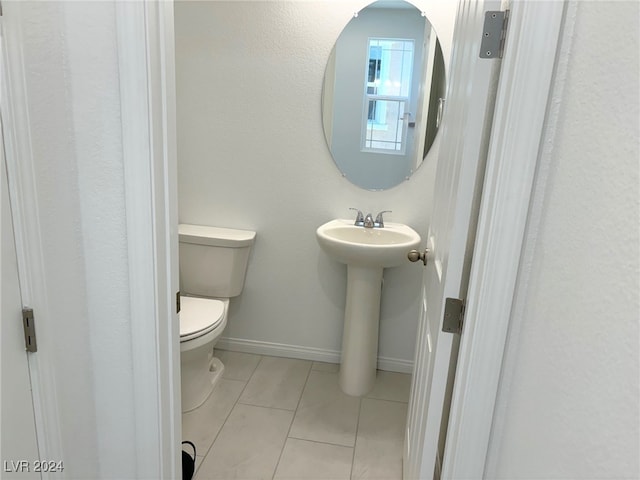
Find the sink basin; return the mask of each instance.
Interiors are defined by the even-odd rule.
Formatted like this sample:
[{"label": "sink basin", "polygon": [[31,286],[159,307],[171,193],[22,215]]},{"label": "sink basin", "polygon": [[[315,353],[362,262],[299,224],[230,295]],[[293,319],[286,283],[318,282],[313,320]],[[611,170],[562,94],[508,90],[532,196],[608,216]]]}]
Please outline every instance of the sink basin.
[{"label": "sink basin", "polygon": [[408,261],[407,254],[411,249],[416,249],[421,241],[419,234],[406,225],[386,222],[384,228],[367,228],[353,225],[353,220],[337,219],[325,223],[316,230],[316,237],[321,248],[334,259],[347,265],[347,287],[339,382],[340,387],[344,393],[354,396],[362,396],[369,392],[375,383],[377,365],[380,303],[383,273],[384,268],[399,266]]},{"label": "sink basin", "polygon": [[339,262],[349,265],[384,268],[397,266],[406,263],[409,250],[417,248],[421,240],[419,234],[406,225],[395,223],[385,223],[384,228],[366,228],[354,225],[353,220],[337,219],[328,222],[319,227],[316,232],[318,242],[324,251]]}]

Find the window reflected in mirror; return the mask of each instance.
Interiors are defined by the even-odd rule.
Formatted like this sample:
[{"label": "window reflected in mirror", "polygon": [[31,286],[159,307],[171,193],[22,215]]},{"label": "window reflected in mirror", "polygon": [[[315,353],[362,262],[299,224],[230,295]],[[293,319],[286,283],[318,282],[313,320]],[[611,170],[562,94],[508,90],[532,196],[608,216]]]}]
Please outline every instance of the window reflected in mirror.
[{"label": "window reflected in mirror", "polygon": [[410,102],[413,68],[414,41],[409,39],[392,39],[370,38],[368,46],[367,76],[365,80],[365,107],[366,113],[363,117],[362,150],[385,154],[405,154],[407,128],[409,117],[408,106]]}]

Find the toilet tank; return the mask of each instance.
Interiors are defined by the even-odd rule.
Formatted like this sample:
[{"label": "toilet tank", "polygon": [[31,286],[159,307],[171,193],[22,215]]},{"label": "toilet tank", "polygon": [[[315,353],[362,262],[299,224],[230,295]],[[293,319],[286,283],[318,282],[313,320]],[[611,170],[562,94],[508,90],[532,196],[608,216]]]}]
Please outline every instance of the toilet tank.
[{"label": "toilet tank", "polygon": [[239,295],[243,289],[250,251],[255,239],[256,233],[252,231],[197,225],[179,224],[179,261],[181,293],[199,296],[228,298]]}]

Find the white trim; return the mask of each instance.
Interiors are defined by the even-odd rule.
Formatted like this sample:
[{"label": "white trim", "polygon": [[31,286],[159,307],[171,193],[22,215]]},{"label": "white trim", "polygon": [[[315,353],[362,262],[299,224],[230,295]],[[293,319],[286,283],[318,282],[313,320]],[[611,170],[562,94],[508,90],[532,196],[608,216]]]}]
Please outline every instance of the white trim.
[{"label": "white trim", "polygon": [[[48,306],[47,289],[43,279],[45,278],[43,244],[39,219],[30,126],[24,59],[22,48],[22,12],[19,2],[4,5],[5,13],[2,19],[3,50],[2,99],[0,106],[3,123],[10,200],[15,234],[20,287],[23,305],[33,308],[38,319],[37,332],[42,341],[38,341],[38,353],[28,354],[39,456],[43,459],[64,459],[61,436],[53,354],[52,348],[44,339],[56,338],[51,333],[52,325]],[[43,473],[42,478],[49,478],[51,474]]]},{"label": "white trim", "polygon": [[174,122],[173,19],[171,8],[150,1],[142,3],[116,3],[116,14],[120,79],[125,188],[130,276],[130,292],[132,327],[134,394],[136,433],[135,443],[137,478],[181,478],[180,443],[181,435],[178,324],[174,301],[177,288],[177,225],[176,164]]},{"label": "white trim", "polygon": [[378,370],[393,372],[412,374],[414,369],[414,364],[413,360],[407,360],[395,358],[387,357],[378,357]]},{"label": "white trim", "polygon": [[[151,175],[153,161],[149,144],[150,130],[148,97],[139,93],[148,91],[146,69],[146,46],[144,24],[144,3],[116,3],[116,18],[119,70],[126,216],[129,272],[130,312],[132,319],[155,319],[157,314],[154,284],[148,279],[154,279],[155,253],[153,246],[153,213]],[[160,478],[159,419],[159,371],[156,360],[156,349],[157,325],[152,321],[136,321],[131,324],[133,371],[136,444],[136,470],[138,478],[143,471],[156,478]],[[151,437],[142,441],[145,435]]]},{"label": "white trim", "polygon": [[[286,344],[227,337],[221,337],[216,346],[223,350],[271,356],[291,358],[331,363],[340,363],[341,352],[336,350],[324,349]],[[378,369],[386,371],[402,373],[413,373],[413,361],[402,359],[386,357],[378,357]]]},{"label": "white trim", "polygon": [[225,337],[221,337],[215,347],[225,350],[262,355],[300,359],[331,363],[340,363],[340,351],[308,347],[303,347],[295,345],[261,341],[248,339]]},{"label": "white trim", "polygon": [[510,23],[497,98],[469,287],[464,331],[461,342],[443,465],[442,478],[483,478],[504,351],[529,204],[539,152],[564,12],[564,2],[534,2],[514,1],[511,10]]}]

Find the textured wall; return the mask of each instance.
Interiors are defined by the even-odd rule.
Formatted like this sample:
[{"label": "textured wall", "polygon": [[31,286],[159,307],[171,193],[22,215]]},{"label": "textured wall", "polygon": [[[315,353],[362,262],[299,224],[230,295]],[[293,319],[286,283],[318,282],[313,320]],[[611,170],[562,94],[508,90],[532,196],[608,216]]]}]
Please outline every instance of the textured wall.
[{"label": "textured wall", "polygon": [[134,436],[133,385],[131,367],[131,328],[125,222],[118,66],[114,4],[105,2],[15,2],[5,6],[5,19],[13,29],[21,21],[25,75],[34,166],[40,229],[45,244],[43,252],[49,311],[44,317],[54,325],[46,330],[52,334],[38,340],[40,352],[47,352],[54,372],[66,478],[133,478],[135,465],[131,440]]},{"label": "textured wall", "polygon": [[575,14],[575,29],[569,56],[560,66],[547,131],[546,152],[538,176],[547,178],[546,191],[538,184],[532,206],[528,228],[524,266],[519,282],[499,396],[487,473],[488,478],[522,479],[527,478],[599,479],[639,477],[639,295],[639,143],[639,4],[635,2],[578,2],[577,14],[570,8],[570,25]]},{"label": "textured wall", "polygon": [[[357,207],[365,211],[394,210],[386,219],[409,224],[425,235],[436,159],[430,157],[411,180],[385,192],[369,192],[355,187],[340,175],[331,158],[324,139],[321,117],[321,91],[325,65],[336,38],[354,13],[367,3],[361,1],[339,2],[306,1],[274,2],[178,2],[175,6],[178,125],[179,210],[181,222],[253,229],[258,232],[243,294],[232,302],[226,337],[285,344],[336,352],[340,350],[347,269],[321,252],[315,239],[315,229],[329,219],[352,216],[347,207]],[[420,267],[409,265],[386,271],[382,304],[379,355],[412,362],[419,307]],[[434,8],[441,7],[433,20],[447,55],[456,7],[449,2],[433,2]]]}]

